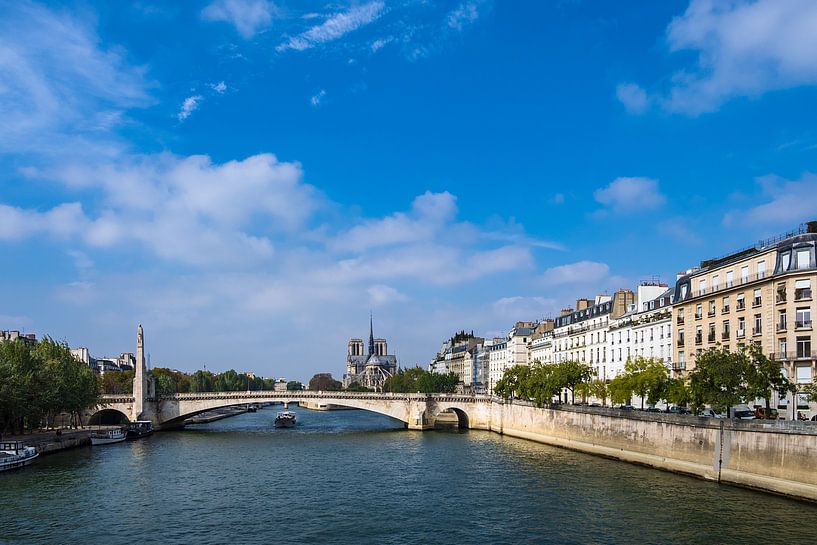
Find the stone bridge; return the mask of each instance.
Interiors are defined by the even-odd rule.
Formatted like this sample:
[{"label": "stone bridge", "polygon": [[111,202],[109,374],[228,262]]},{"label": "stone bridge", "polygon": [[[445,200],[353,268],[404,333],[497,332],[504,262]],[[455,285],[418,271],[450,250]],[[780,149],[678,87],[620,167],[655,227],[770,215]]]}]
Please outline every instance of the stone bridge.
[{"label": "stone bridge", "polygon": [[186,419],[203,412],[225,407],[254,403],[281,403],[285,406],[292,402],[334,405],[365,410],[385,415],[403,422],[408,429],[424,430],[433,428],[438,415],[444,412],[455,413],[460,427],[465,428],[490,429],[491,411],[491,398],[486,396],[475,396],[451,394],[412,394],[299,391],[247,391],[243,392],[221,392],[176,394],[144,398],[140,405],[134,396],[112,395],[103,396],[104,405],[88,415],[96,420],[105,415],[125,416],[129,420],[151,420],[157,429],[167,429],[183,426]]}]

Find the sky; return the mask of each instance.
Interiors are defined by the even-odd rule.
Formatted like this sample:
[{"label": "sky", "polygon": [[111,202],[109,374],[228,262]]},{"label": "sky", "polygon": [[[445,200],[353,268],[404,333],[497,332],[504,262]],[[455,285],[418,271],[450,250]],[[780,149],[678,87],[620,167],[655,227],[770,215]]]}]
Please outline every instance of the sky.
[{"label": "sky", "polygon": [[208,2],[0,2],[0,329],[17,329],[87,347],[97,357],[135,350],[136,325],[142,323],[152,365],[188,370],[251,370],[261,375],[307,380],[317,371],[343,375],[348,338],[368,336],[369,315],[403,366],[428,363],[444,339],[462,328],[484,336],[505,335],[515,321],[549,318],[576,300],[658,279],[672,284],[678,272],[817,218],[817,1],[808,0],[725,0],[494,2],[487,0],[318,1],[216,0]]}]

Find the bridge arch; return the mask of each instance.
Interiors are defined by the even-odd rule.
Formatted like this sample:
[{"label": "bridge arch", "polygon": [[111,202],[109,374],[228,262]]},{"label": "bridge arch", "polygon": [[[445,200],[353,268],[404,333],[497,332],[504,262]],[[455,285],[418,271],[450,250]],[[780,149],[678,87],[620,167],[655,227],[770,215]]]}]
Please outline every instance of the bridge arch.
[{"label": "bridge arch", "polygon": [[470,419],[468,414],[462,408],[453,406],[448,406],[446,407],[441,407],[437,410],[434,411],[433,416],[437,419],[442,420],[439,415],[455,415],[457,420],[457,429],[470,429]]},{"label": "bridge arch", "polygon": [[130,420],[126,414],[116,409],[104,408],[94,413],[88,420],[88,425],[121,425],[129,423]]},{"label": "bridge arch", "polygon": [[290,392],[286,394],[276,393],[265,395],[261,392],[248,394],[235,392],[225,393],[179,394],[161,397],[157,405],[157,421],[161,428],[174,428],[183,426],[185,419],[207,411],[250,403],[285,403],[287,407],[293,403],[305,404],[319,400],[328,404],[363,410],[383,415],[400,421],[407,426],[424,424],[423,409],[410,411],[410,404],[408,398],[385,398],[381,396],[374,399],[363,396],[328,396],[320,392],[307,392],[302,393]]}]

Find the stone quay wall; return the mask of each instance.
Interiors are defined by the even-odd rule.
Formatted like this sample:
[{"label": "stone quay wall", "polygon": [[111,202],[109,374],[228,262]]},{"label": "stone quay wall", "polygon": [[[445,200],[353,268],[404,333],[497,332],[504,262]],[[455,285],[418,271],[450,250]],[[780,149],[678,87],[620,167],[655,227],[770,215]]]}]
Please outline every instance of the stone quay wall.
[{"label": "stone quay wall", "polygon": [[506,435],[721,482],[753,488],[817,502],[817,424],[809,422],[716,419],[576,406],[544,409],[522,402],[502,402],[495,399],[490,405],[490,416],[482,415],[471,420],[471,429],[485,429]]}]

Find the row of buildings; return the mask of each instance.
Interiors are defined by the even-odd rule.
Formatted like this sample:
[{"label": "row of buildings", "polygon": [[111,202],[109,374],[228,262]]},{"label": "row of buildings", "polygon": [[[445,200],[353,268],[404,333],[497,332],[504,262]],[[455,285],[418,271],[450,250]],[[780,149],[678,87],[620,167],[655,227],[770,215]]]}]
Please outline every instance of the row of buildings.
[{"label": "row of buildings", "polygon": [[[817,374],[817,354],[812,317],[816,309],[813,294],[817,280],[817,222],[809,222],[797,230],[715,259],[710,259],[677,275],[674,285],[646,281],[635,289],[622,289],[590,299],[577,299],[575,307],[563,309],[558,317],[514,324],[506,336],[488,339],[472,336],[454,343],[446,341],[429,365],[430,371],[455,372],[460,378],[463,392],[490,393],[506,369],[518,364],[528,365],[536,361],[546,364],[575,359],[591,365],[599,378],[608,381],[622,373],[627,359],[640,356],[662,360],[674,377],[682,377],[695,367],[695,357],[706,349],[719,346],[735,351],[753,344],[780,364],[784,374],[797,385],[809,384]],[[773,400],[782,413],[792,417],[798,411],[817,413],[817,405],[809,405],[805,395],[799,394]]]}]

